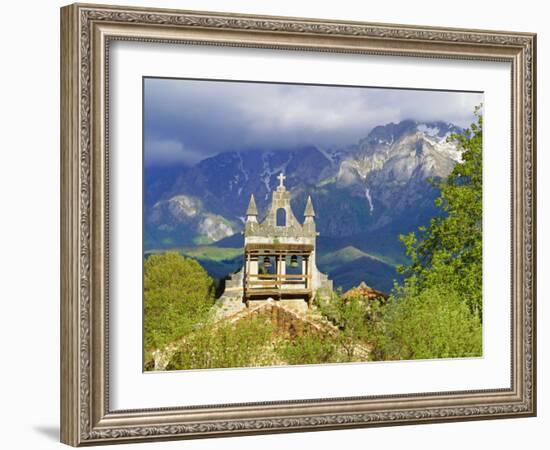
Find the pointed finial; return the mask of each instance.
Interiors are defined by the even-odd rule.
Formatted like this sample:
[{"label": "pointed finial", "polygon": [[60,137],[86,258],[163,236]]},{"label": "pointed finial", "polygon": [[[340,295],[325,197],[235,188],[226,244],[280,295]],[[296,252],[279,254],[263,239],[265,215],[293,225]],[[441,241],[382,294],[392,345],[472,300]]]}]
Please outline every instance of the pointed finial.
[{"label": "pointed finial", "polygon": [[259,214],[258,213],[254,196],[252,193],[251,195],[248,207],[246,213],[247,216],[256,216]]},{"label": "pointed finial", "polygon": [[306,217],[315,217],[315,213],[313,207],[311,196],[308,196],[308,197],[304,213],[305,218]]}]

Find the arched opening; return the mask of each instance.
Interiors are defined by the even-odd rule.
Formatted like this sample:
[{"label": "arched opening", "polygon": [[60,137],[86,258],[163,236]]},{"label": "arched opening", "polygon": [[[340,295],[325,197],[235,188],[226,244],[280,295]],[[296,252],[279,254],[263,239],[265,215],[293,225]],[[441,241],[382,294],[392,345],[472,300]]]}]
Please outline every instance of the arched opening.
[{"label": "arched opening", "polygon": [[283,208],[278,208],[276,212],[276,226],[286,227],[286,210]]}]

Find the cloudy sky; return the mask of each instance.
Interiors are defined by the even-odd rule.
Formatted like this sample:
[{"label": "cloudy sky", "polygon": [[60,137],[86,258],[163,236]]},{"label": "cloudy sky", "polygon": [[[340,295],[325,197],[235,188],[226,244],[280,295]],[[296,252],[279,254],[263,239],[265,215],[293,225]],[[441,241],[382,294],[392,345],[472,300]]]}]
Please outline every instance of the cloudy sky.
[{"label": "cloudy sky", "polygon": [[190,165],[222,151],[285,148],[311,144],[327,148],[353,144],[367,135],[374,126],[409,119],[420,121],[439,120],[466,127],[473,121],[473,108],[482,101],[482,94],[457,92],[306,85],[146,78],[144,82],[144,149],[145,163],[147,167],[178,164]]}]

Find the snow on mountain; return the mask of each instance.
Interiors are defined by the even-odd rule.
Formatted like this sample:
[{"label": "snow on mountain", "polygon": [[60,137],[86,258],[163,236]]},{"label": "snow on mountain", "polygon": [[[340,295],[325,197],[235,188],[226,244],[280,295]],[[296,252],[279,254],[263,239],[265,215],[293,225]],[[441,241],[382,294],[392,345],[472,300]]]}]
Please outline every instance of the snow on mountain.
[{"label": "snow on mountain", "polygon": [[337,175],[337,184],[352,189],[357,186],[357,192],[365,197],[372,216],[375,203],[378,214],[372,228],[388,225],[400,214],[421,209],[423,204],[430,208],[434,190],[425,180],[431,177],[444,178],[448,176],[456,163],[461,161],[461,154],[454,141],[448,139],[452,134],[463,132],[460,128],[446,122],[421,123],[410,120],[396,124],[392,123],[374,128],[367,137],[360,141],[358,151],[344,159],[340,164]]},{"label": "snow on mountain", "polygon": [[446,177],[461,157],[455,143],[446,139],[453,133],[462,131],[451,124],[438,123],[418,123],[411,121],[406,121],[399,124],[389,124],[384,127],[375,127],[368,137],[360,142],[359,151],[354,155],[342,161],[338,173],[338,180],[343,184],[362,183],[368,183],[375,174],[377,181],[384,181],[393,184],[397,182],[407,182],[411,177],[424,178],[431,176]]}]

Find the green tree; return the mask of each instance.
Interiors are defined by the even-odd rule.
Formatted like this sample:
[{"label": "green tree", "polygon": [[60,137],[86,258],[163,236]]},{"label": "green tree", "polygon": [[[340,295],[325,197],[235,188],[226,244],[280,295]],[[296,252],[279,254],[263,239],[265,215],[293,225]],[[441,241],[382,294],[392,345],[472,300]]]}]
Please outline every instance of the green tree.
[{"label": "green tree", "polygon": [[206,320],[213,302],[214,285],[212,280],[197,261],[184,257],[176,252],[167,252],[163,254],[149,256],[144,263],[144,345],[146,356],[156,349],[162,349],[168,344],[188,334],[199,324]]},{"label": "green tree", "polygon": [[483,120],[480,107],[475,110],[476,120],[465,133],[452,135],[449,139],[455,141],[461,151],[462,161],[456,165],[450,175],[445,180],[429,180],[441,191],[435,203],[441,209],[441,214],[431,219],[429,225],[402,237],[410,263],[398,269],[406,278],[401,286],[395,286],[387,304],[371,308],[368,326],[370,343],[374,344],[369,358],[377,360],[446,358],[480,356],[482,352],[482,137]]},{"label": "green tree", "polygon": [[448,178],[443,180],[431,180],[433,184],[439,188],[440,194],[436,201],[443,214],[432,218],[428,227],[421,227],[418,234],[413,232],[401,237],[411,264],[398,268],[405,276],[408,289],[415,289],[419,292],[431,286],[444,285],[452,288],[468,306],[473,313],[482,318],[482,135],[483,121],[480,106],[475,109],[477,120],[464,134],[455,134],[450,137],[462,151],[462,162],[456,164]]},{"label": "green tree", "polygon": [[443,286],[435,286],[420,291],[407,287],[402,290],[399,296],[392,297],[389,303],[383,307],[382,320],[373,320],[370,324],[370,337],[374,345],[374,349],[371,354],[371,359],[379,360],[449,358],[482,356],[482,331],[480,319],[476,314],[472,314],[457,292]]}]

